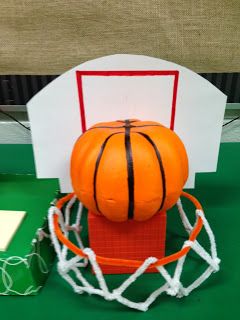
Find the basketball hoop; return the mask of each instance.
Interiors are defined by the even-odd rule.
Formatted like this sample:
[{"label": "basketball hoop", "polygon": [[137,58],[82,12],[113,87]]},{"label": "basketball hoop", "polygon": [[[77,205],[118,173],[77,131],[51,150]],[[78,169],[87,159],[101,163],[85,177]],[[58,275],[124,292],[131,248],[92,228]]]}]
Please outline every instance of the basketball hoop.
[{"label": "basketball hoop", "polygon": [[[168,256],[158,259],[154,257],[149,257],[144,261],[110,258],[96,255],[91,248],[84,248],[80,235],[82,206],[80,202],[76,216],[74,225],[70,225],[71,208],[77,200],[76,196],[72,193],[58,200],[55,206],[50,207],[49,212],[49,226],[53,243],[58,257],[58,270],[60,274],[72,287],[75,292],[81,294],[85,292],[98,295],[109,301],[117,300],[118,302],[131,308],[146,311],[148,308],[159,295],[165,292],[169,295],[179,297],[187,296],[193,290],[199,286],[214,272],[218,272],[220,261],[217,256],[216,245],[214,235],[205,216],[201,205],[197,199],[186,192],[182,192],[181,196],[187,199],[193,203],[196,209],[196,221],[193,227],[185,213],[180,198],[177,203],[177,207],[184,227],[189,237],[183,244],[181,250]],[[156,268],[166,282],[166,283],[151,293],[147,299],[143,302],[135,302],[122,296],[124,291],[144,273],[147,268]],[[180,280],[185,260],[187,255],[191,249],[197,253],[209,266],[196,280],[186,287],[182,284]],[[129,276],[120,286],[111,291],[109,290],[99,264],[104,265],[135,267],[136,271]],[[85,279],[81,269],[85,268],[89,262],[99,283],[99,288],[95,288]],[[197,237],[203,227],[206,230],[210,244],[210,254],[197,242]],[[169,274],[165,267],[168,264],[177,260],[176,268],[173,277]],[[77,245],[69,240],[70,231],[73,233],[76,239]],[[69,251],[77,255],[71,258],[67,257]],[[61,209],[66,205],[64,215]],[[74,279],[71,277],[72,271],[75,275]],[[158,276],[156,273],[156,280]]]}]

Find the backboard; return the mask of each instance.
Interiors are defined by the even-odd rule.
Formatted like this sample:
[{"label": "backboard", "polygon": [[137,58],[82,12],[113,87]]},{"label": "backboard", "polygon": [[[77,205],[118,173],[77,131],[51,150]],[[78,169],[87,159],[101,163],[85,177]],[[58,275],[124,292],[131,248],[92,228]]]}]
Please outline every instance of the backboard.
[{"label": "backboard", "polygon": [[178,134],[184,143],[189,157],[189,179],[184,187],[189,188],[194,187],[195,173],[200,172],[211,172],[216,171],[222,125],[226,101],[226,96],[209,82],[194,72],[174,63],[155,58],[135,55],[113,55],[96,59],[82,64],[61,75],[31,99],[27,105],[31,127],[36,168],[38,178],[59,178],[61,192],[72,192],[70,177],[70,159],[72,148],[78,136],[92,125],[99,122],[131,118],[157,121],[170,128]]}]

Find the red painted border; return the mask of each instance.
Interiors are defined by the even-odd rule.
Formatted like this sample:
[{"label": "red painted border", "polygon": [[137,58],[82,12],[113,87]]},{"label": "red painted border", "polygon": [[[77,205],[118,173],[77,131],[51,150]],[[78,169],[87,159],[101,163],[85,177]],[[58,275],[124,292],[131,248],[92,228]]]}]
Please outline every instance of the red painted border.
[{"label": "red painted border", "polygon": [[84,99],[82,81],[82,76],[170,76],[174,76],[173,94],[172,101],[172,110],[170,124],[170,129],[174,129],[176,109],[177,92],[178,88],[179,71],[175,70],[145,70],[137,71],[139,70],[116,71],[83,71],[78,70],[76,72],[79,100],[81,119],[82,131],[85,132],[86,130],[86,123],[85,112]]},{"label": "red painted border", "polygon": [[81,73],[78,70],[76,73],[78,89],[79,100],[80,110],[81,119],[82,131],[85,132],[86,130],[86,124],[85,109],[83,95],[82,77]]}]

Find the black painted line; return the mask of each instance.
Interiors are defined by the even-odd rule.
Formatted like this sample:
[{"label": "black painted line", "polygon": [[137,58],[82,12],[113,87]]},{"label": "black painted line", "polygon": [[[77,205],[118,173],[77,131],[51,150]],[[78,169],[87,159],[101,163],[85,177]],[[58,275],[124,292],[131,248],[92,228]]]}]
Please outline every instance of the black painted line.
[{"label": "black painted line", "polygon": [[127,163],[128,181],[128,201],[129,199],[128,206],[128,219],[133,219],[134,213],[134,174],[133,165],[132,150],[131,145],[130,128],[131,130],[130,122],[131,121],[127,120],[125,122],[126,127],[125,128],[125,146]]},{"label": "black painted line", "polygon": [[94,127],[90,128],[87,130],[86,131],[92,130],[95,129],[100,129],[104,128],[115,129],[123,128],[126,126],[116,126],[118,127],[110,126],[97,126],[99,127]]},{"label": "black painted line", "polygon": [[[95,129],[99,129],[106,128],[114,129],[125,128],[125,125],[121,126],[116,126],[118,127],[110,126],[101,126],[89,128],[89,129],[85,131],[87,131]],[[131,125],[130,128],[135,128],[150,127],[162,127],[164,126],[160,124],[158,125],[145,125],[137,126]]]},{"label": "black painted line", "polygon": [[160,124],[159,125],[155,124],[157,125],[144,125],[136,126],[132,126],[132,128],[137,128],[150,127],[164,127],[164,126]]},{"label": "black painted line", "polygon": [[94,175],[93,187],[94,191],[94,199],[95,205],[98,211],[101,212],[98,205],[97,196],[96,184],[97,180],[97,175],[100,162],[104,151],[106,147],[107,143],[111,137],[115,135],[121,133],[125,133],[123,132],[115,132],[106,138],[101,146],[96,162],[95,166]]},{"label": "black painted line", "polygon": [[137,133],[145,138],[152,146],[153,147],[157,157],[161,174],[162,180],[162,185],[163,195],[160,206],[158,210],[159,211],[162,209],[165,201],[166,195],[166,179],[163,164],[162,160],[161,155],[157,147],[154,142],[147,134],[139,132],[135,132]]}]

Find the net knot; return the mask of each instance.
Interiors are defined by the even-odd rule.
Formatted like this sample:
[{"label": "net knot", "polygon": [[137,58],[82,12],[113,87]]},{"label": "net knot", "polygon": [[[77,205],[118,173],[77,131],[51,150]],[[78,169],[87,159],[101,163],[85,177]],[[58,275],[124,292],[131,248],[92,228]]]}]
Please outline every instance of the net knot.
[{"label": "net knot", "polygon": [[57,269],[59,273],[59,274],[64,275],[65,275],[69,272],[69,268],[65,262],[63,261],[59,261],[57,265]]},{"label": "net knot", "polygon": [[215,258],[214,260],[213,258],[213,262],[211,266],[212,267],[214,272],[218,272],[220,268],[219,265],[221,261],[219,258]]},{"label": "net knot", "polygon": [[79,233],[82,231],[82,226],[78,226],[80,225],[72,224],[74,225],[65,225],[66,230],[69,231],[73,231]]},{"label": "net knot", "polygon": [[178,295],[182,287],[182,286],[179,280],[175,279],[173,279],[169,285],[171,286],[167,289],[167,294],[173,296],[174,296]]}]

